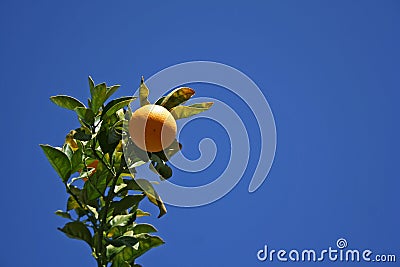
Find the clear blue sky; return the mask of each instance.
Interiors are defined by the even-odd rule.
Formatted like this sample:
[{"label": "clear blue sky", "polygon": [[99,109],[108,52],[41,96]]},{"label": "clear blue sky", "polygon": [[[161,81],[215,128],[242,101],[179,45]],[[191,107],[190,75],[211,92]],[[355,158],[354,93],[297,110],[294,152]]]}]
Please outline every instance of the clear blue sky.
[{"label": "clear blue sky", "polygon": [[[256,252],[266,244],[274,248],[320,249],[335,245],[337,238],[345,237],[352,248],[368,248],[377,252],[396,253],[400,261],[399,221],[400,185],[399,167],[400,135],[399,75],[400,71],[400,3],[396,1],[211,1],[168,1],[161,3],[142,1],[17,1],[3,0],[0,4],[0,84],[2,99],[1,123],[2,160],[1,221],[1,266],[96,266],[87,246],[81,242],[69,239],[57,230],[65,221],[52,213],[65,206],[66,196],[62,184],[40,150],[38,143],[61,145],[66,133],[78,125],[72,113],[58,108],[47,99],[54,94],[68,94],[84,100],[88,97],[87,75],[92,75],[96,82],[118,83],[122,85],[119,95],[130,95],[137,86],[141,75],[148,77],[170,65],[193,60],[209,60],[228,64],[244,72],[257,83],[268,100],[276,120],[278,141],[275,161],[268,178],[257,192],[250,195],[247,191],[254,162],[236,188],[224,198],[210,205],[189,209],[168,207],[169,213],[161,219],[150,218],[168,244],[152,250],[138,261],[145,266],[298,266],[297,263],[257,262]],[[185,179],[208,179],[222,170],[226,162],[223,154],[214,167],[203,173]],[[368,263],[305,263],[300,266],[368,266]],[[211,127],[208,134],[225,146],[226,138],[217,127]],[[187,146],[187,155],[197,155],[196,146]],[[186,143],[192,139],[187,136],[197,132],[194,126],[187,129]],[[157,210],[145,205],[155,215]]]}]

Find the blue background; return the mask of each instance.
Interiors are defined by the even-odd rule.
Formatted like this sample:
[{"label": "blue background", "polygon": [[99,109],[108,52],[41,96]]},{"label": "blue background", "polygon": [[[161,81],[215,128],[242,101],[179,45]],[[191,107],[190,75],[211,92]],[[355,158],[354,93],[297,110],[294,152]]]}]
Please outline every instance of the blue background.
[{"label": "blue background", "polygon": [[[142,256],[138,262],[145,266],[296,266],[300,263],[257,262],[256,252],[266,244],[275,249],[323,249],[335,245],[337,238],[346,237],[350,248],[370,249],[377,253],[393,253],[400,257],[399,202],[399,168],[400,134],[399,119],[400,3],[396,1],[233,1],[171,1],[160,3],[144,1],[16,1],[3,0],[0,4],[0,28],[1,148],[2,175],[0,200],[1,216],[1,266],[95,266],[88,247],[82,242],[69,239],[55,229],[66,222],[52,213],[65,207],[66,195],[62,184],[39,148],[38,143],[61,145],[67,132],[78,124],[71,112],[57,108],[47,99],[53,94],[68,94],[84,100],[88,97],[87,75],[92,75],[95,81],[122,85],[118,95],[130,95],[137,88],[141,75],[148,77],[169,66],[191,60],[209,60],[228,64],[246,73],[261,88],[271,107],[276,120],[278,139],[275,161],[267,179],[257,192],[249,194],[247,190],[257,155],[253,155],[249,170],[235,189],[221,200],[206,206],[188,209],[168,206],[168,214],[161,219],[155,219],[156,209],[147,204],[143,207],[151,211],[154,216],[147,220],[155,225],[167,243]],[[225,167],[226,161],[223,154],[207,174],[206,182]],[[224,146],[226,137],[218,125],[212,125],[208,133]],[[367,263],[305,263],[300,266],[367,266]],[[195,158],[198,153],[196,145],[188,145],[185,154]],[[185,131],[188,136],[199,131],[194,123]]]}]

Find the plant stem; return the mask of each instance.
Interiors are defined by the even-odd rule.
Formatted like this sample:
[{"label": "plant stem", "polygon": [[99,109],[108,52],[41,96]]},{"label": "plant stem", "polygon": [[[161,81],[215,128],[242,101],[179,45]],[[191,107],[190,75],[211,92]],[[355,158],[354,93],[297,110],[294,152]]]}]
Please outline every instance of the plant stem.
[{"label": "plant stem", "polygon": [[[74,194],[67,184],[68,183],[64,183],[65,187],[66,187],[66,191],[71,195],[78,204],[83,211],[85,212],[93,226],[93,228],[94,232],[98,232],[97,223],[93,216],[91,211],[88,211],[85,207],[81,202],[78,197]],[[95,251],[97,258],[98,261],[99,257],[100,256],[98,251]]]},{"label": "plant stem", "polygon": [[104,237],[104,231],[106,224],[107,216],[110,205],[115,195],[114,191],[118,179],[122,172],[120,171],[118,172],[117,172],[113,178],[113,181],[111,186],[105,199],[104,209],[101,218],[99,218],[98,239],[99,239],[98,246],[97,250],[100,252],[100,262],[104,261],[105,264],[101,266],[106,266],[107,262],[106,255],[106,249],[103,245],[102,241]]}]

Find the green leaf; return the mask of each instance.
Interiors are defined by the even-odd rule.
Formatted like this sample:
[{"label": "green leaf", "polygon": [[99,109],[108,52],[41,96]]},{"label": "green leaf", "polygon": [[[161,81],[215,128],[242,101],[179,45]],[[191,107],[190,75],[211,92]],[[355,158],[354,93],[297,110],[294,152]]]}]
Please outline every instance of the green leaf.
[{"label": "green leaf", "polygon": [[62,152],[66,154],[69,160],[71,160],[73,153],[72,148],[66,143],[65,143],[62,148]]},{"label": "green leaf", "polygon": [[89,203],[90,201],[95,199],[101,196],[104,192],[106,188],[107,184],[107,179],[109,175],[108,170],[101,168],[104,168],[101,161],[99,161],[96,171],[97,172],[92,171],[92,175],[90,176],[88,180],[85,184],[83,190],[85,198],[85,203]]},{"label": "green leaf", "polygon": [[128,190],[143,191],[143,189],[134,181],[136,180],[129,179],[125,179],[123,180],[126,185],[126,186],[121,189],[120,191]]},{"label": "green leaf", "polygon": [[42,144],[40,145],[46,156],[52,166],[56,171],[61,178],[62,178],[63,182],[66,182],[69,178],[71,174],[71,164],[66,154],[56,148],[52,147],[53,146],[47,145]]},{"label": "green leaf", "polygon": [[134,233],[137,234],[150,233],[157,232],[157,230],[153,225],[144,223],[142,224],[136,224],[133,228]]},{"label": "green leaf", "polygon": [[72,219],[70,214],[68,212],[60,211],[62,210],[58,210],[54,213],[57,215],[64,218],[71,219]]},{"label": "green leaf", "polygon": [[106,99],[107,99],[119,89],[120,85],[114,85],[110,87],[107,87],[106,95]]},{"label": "green leaf", "polygon": [[113,208],[114,209],[113,214],[115,215],[119,214],[124,211],[125,211],[134,206],[137,206],[141,200],[146,196],[144,195],[129,195],[119,200],[121,201],[115,201],[111,204],[111,208]]},{"label": "green leaf", "polygon": [[57,105],[64,108],[68,109],[73,110],[78,107],[83,107],[84,109],[85,105],[84,104],[75,98],[67,95],[56,95],[58,96],[54,96],[50,97],[50,100]]},{"label": "green leaf", "polygon": [[146,252],[152,248],[154,248],[161,245],[165,243],[160,237],[147,234],[141,234],[135,236],[139,241],[139,248],[136,250],[132,249],[132,254],[134,255],[129,255],[132,257],[132,261],[133,260],[144,254]]},{"label": "green leaf", "polygon": [[102,105],[103,105],[107,98],[107,87],[105,83],[103,83],[96,85],[93,89],[89,90],[91,91],[91,107],[92,111],[96,114],[99,110]]},{"label": "green leaf", "polygon": [[123,246],[117,247],[110,244],[108,246],[107,244],[106,250],[106,254],[107,258],[111,259],[115,254],[117,254],[122,251],[125,247],[126,246]]},{"label": "green leaf", "polygon": [[91,110],[92,108],[92,102],[90,98],[88,98],[87,102],[88,100],[88,106]]},{"label": "green leaf", "polygon": [[175,119],[175,120],[185,118],[187,118],[205,111],[209,109],[213,104],[213,102],[203,102],[205,103],[200,103],[188,106],[177,106],[171,109],[171,113]]},{"label": "green leaf", "polygon": [[88,76],[88,79],[90,91],[92,91],[94,89],[95,85],[95,84],[91,76]]},{"label": "green leaf", "polygon": [[78,171],[83,169],[84,166],[83,161],[83,157],[82,148],[80,148],[74,152],[71,158],[71,173],[74,173]]},{"label": "green leaf", "polygon": [[168,111],[169,110],[185,102],[193,96],[195,92],[193,89],[186,87],[182,87],[174,90],[166,96],[162,102],[161,101],[161,106],[165,107]]},{"label": "green leaf", "polygon": [[115,226],[111,228],[107,233],[107,237],[109,238],[113,238],[121,236],[126,229],[125,228],[127,227],[123,227]]},{"label": "green leaf", "polygon": [[164,100],[166,96],[162,96],[162,97],[158,99],[155,103],[155,105],[161,105],[162,101]]},{"label": "green leaf", "polygon": [[[69,192],[70,190],[72,194],[69,197],[67,203],[67,211],[74,210],[79,217],[82,217],[86,215],[87,211],[82,208],[81,207],[77,201],[72,195],[73,193],[81,203],[82,201],[83,203],[82,194],[82,190],[75,186],[69,185]],[[89,204],[95,205],[95,203],[91,203]]]},{"label": "green leaf", "polygon": [[148,101],[149,90],[145,84],[144,82],[144,78],[142,76],[141,83],[139,90],[140,105],[143,106],[149,104],[150,104],[149,99]]},{"label": "green leaf", "polygon": [[158,218],[159,218],[166,214],[167,211],[165,206],[161,198],[155,190],[153,186],[148,180],[142,179],[135,179],[136,183],[140,186],[148,198],[150,202],[157,206],[159,209],[159,213]]},{"label": "green leaf", "polygon": [[111,267],[131,267],[130,262],[132,262],[134,258],[133,259],[134,253],[134,249],[131,247],[124,247],[124,249],[116,255],[113,259]]},{"label": "green leaf", "polygon": [[77,150],[81,144],[77,144],[80,142],[78,140],[78,142],[73,138],[74,134],[77,131],[72,130],[66,135],[65,142],[65,143],[69,145],[73,151]]},{"label": "green leaf", "polygon": [[79,208],[80,208],[80,206],[76,200],[73,198],[75,197],[69,196],[67,203],[67,211],[73,210]]},{"label": "green leaf", "polygon": [[113,218],[110,222],[110,225],[113,226],[125,226],[133,222],[134,216],[134,214],[130,214],[126,215],[118,215]]},{"label": "green leaf", "polygon": [[137,99],[137,97],[120,97],[109,102],[104,108],[102,112],[101,118],[103,119],[103,117],[109,116],[117,111],[122,108],[129,105],[133,100]]},{"label": "green leaf", "polygon": [[139,209],[137,209],[136,212],[136,217],[139,217],[150,216],[150,213],[149,212],[145,212]]},{"label": "green leaf", "polygon": [[78,117],[82,119],[84,121],[90,125],[93,125],[94,123],[94,121],[95,115],[91,109],[81,107],[77,107],[76,109],[75,107],[75,112],[77,113]]},{"label": "green leaf", "polygon": [[65,233],[68,237],[85,241],[86,242],[91,246],[93,241],[92,236],[89,230],[83,223],[78,221],[73,221],[75,222],[70,222],[66,224],[63,228],[59,228],[57,229]]}]

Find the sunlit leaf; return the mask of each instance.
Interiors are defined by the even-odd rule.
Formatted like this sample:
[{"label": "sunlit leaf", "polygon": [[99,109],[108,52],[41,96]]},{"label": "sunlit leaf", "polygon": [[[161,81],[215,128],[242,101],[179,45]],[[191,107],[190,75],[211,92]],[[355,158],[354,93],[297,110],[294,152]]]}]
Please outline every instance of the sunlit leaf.
[{"label": "sunlit leaf", "polygon": [[168,111],[169,110],[185,102],[192,97],[195,93],[196,92],[192,89],[187,87],[182,87],[174,90],[165,97],[161,103],[161,106],[165,107]]},{"label": "sunlit leaf", "polygon": [[137,209],[136,212],[136,217],[141,217],[148,216],[152,215],[148,212],[145,212],[139,209]]},{"label": "sunlit leaf", "polygon": [[69,196],[67,203],[67,211],[73,210],[79,208],[80,208],[80,206],[73,196]]},{"label": "sunlit leaf", "polygon": [[150,233],[157,232],[157,230],[153,225],[144,223],[142,224],[136,224],[133,228],[133,230],[135,234]]},{"label": "sunlit leaf", "polygon": [[150,104],[149,99],[148,101],[149,90],[145,84],[144,82],[144,78],[142,77],[140,86],[139,91],[140,105],[143,106],[149,104]]},{"label": "sunlit leaf", "polygon": [[182,105],[172,108],[170,112],[176,120],[178,119],[187,118],[205,111],[209,109],[213,104],[213,102],[204,102],[206,103],[201,103],[188,106],[182,106]]},{"label": "sunlit leaf", "polygon": [[93,207],[89,205],[86,206],[94,216],[97,220],[99,216],[97,211],[96,208]]},{"label": "sunlit leaf", "polygon": [[75,131],[73,130],[72,130],[66,135],[65,142],[65,143],[69,145],[73,151],[76,151],[78,149],[78,145],[75,139],[74,140],[74,135]]},{"label": "sunlit leaf", "polygon": [[52,166],[56,171],[61,178],[62,178],[63,182],[66,182],[69,178],[71,174],[71,164],[66,154],[56,148],[53,147],[49,145],[44,145],[42,144],[40,145],[46,156]]},{"label": "sunlit leaf", "polygon": [[54,96],[50,97],[50,100],[57,105],[64,108],[68,109],[73,110],[78,107],[81,107],[85,108],[85,105],[77,99],[73,97],[66,95],[56,95],[58,96]]},{"label": "sunlit leaf", "polygon": [[70,214],[68,212],[60,211],[62,210],[58,210],[54,213],[57,215],[64,218],[71,219],[72,219]]},{"label": "sunlit leaf", "polygon": [[103,83],[96,85],[93,89],[89,90],[91,91],[91,107],[92,111],[96,114],[101,106],[103,105],[107,98],[107,87],[105,83]]},{"label": "sunlit leaf", "polygon": [[95,84],[91,76],[88,76],[88,80],[89,84],[90,92],[94,89],[95,85]]},{"label": "sunlit leaf", "polygon": [[109,222],[111,226],[124,226],[130,223],[132,223],[134,218],[134,214],[130,214],[126,215],[118,215],[116,216]]},{"label": "sunlit leaf", "polygon": [[71,148],[68,144],[65,143],[62,148],[62,152],[66,154],[69,160],[71,160],[73,153],[72,149]]}]

